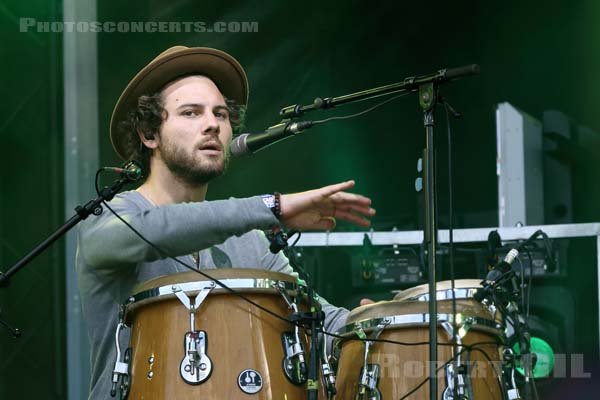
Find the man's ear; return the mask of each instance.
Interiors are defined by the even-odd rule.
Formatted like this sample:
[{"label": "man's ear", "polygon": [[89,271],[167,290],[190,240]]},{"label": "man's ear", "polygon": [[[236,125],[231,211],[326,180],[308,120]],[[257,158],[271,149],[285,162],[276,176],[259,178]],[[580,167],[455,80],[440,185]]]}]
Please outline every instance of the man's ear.
[{"label": "man's ear", "polygon": [[144,146],[145,146],[150,149],[154,149],[157,148],[158,144],[157,137],[158,136],[153,133],[149,132],[143,132],[139,129],[138,128],[137,132],[140,139]]}]

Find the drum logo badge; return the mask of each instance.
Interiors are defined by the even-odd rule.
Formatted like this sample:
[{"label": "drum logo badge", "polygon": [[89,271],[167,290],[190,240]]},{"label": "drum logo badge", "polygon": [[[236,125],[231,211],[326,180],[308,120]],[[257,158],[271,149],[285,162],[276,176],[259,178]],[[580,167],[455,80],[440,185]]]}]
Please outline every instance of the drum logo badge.
[{"label": "drum logo badge", "polygon": [[257,371],[253,369],[245,369],[239,374],[238,379],[238,385],[240,389],[244,392],[248,394],[254,394],[258,392],[262,389],[263,385],[263,380],[261,374]]}]

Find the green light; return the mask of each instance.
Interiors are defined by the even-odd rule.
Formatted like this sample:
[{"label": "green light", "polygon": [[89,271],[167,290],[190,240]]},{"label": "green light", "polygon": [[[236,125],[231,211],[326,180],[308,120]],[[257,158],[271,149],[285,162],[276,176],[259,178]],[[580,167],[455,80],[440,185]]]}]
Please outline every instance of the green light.
[{"label": "green light", "polygon": [[[549,376],[554,366],[554,353],[551,347],[547,342],[540,338],[532,337],[530,342],[531,352],[536,354],[537,360],[533,372],[534,378],[541,378]],[[512,347],[516,355],[520,354],[520,347],[518,342]],[[515,369],[522,375],[524,375],[524,369],[519,367]]]}]

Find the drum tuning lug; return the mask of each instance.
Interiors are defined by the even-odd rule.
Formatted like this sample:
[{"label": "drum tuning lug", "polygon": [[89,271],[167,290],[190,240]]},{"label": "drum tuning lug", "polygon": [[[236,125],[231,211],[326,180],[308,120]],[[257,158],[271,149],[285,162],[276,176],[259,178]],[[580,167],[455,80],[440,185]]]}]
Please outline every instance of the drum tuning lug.
[{"label": "drum tuning lug", "polygon": [[[468,369],[466,365],[457,365],[454,363],[446,365],[446,387],[442,394],[442,400],[467,400],[473,398],[468,373]],[[457,387],[454,386],[456,381]]]},{"label": "drum tuning lug", "polygon": [[284,358],[282,363],[285,376],[287,377],[289,381],[296,385],[304,384],[307,380],[307,366],[305,360],[305,353],[301,342],[297,333],[289,332],[284,332],[282,335],[282,342],[284,353]]},{"label": "drum tuning lug", "polygon": [[207,339],[206,331],[191,331],[186,333],[184,343],[184,357],[180,365],[180,373],[182,378],[186,383],[194,385],[202,383],[208,379],[212,370],[212,362],[206,353]]},{"label": "drum tuning lug", "polygon": [[359,390],[357,396],[357,400],[381,400],[381,393],[378,388],[378,385],[380,373],[380,368],[379,364],[367,364],[366,370],[364,367],[361,370],[361,379],[359,383]]},{"label": "drum tuning lug", "polygon": [[147,378],[150,380],[152,379],[154,374],[153,371],[149,371],[147,374]]},{"label": "drum tuning lug", "polygon": [[150,356],[148,359],[148,363],[152,365],[153,364],[155,360],[154,356]]}]

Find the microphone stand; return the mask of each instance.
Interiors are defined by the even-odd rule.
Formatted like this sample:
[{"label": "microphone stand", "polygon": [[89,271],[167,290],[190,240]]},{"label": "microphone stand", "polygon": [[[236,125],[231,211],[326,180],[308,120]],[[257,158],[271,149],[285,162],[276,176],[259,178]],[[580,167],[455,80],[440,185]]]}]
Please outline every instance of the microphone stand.
[{"label": "microphone stand", "polygon": [[[99,215],[103,212],[101,204],[104,201],[110,201],[123,187],[126,184],[138,180],[123,172],[121,178],[113,182],[111,186],[103,188],[100,192],[99,196],[89,201],[83,206],[79,205],[75,208],[76,214],[68,220],[48,237],[18,261],[9,269],[5,272],[0,272],[0,288],[9,286],[11,277],[27,265],[60,238],[81,221],[85,219],[91,214]],[[20,337],[20,330],[11,328],[13,337]],[[2,325],[8,326],[3,320]]]},{"label": "microphone stand", "polygon": [[287,119],[297,118],[308,112],[320,109],[328,109],[336,106],[396,93],[411,92],[418,92],[419,102],[423,112],[423,120],[426,136],[426,147],[423,153],[425,189],[425,210],[424,243],[427,247],[428,263],[429,307],[430,322],[429,327],[429,358],[430,362],[429,381],[429,396],[430,400],[436,400],[438,396],[437,377],[437,339],[436,256],[438,243],[437,204],[437,191],[435,175],[434,116],[435,107],[441,100],[439,93],[439,85],[457,79],[479,73],[479,66],[475,64],[451,69],[443,69],[431,74],[406,78],[402,82],[337,97],[324,99],[317,97],[312,104],[304,105],[298,104],[282,108],[279,115]]}]

